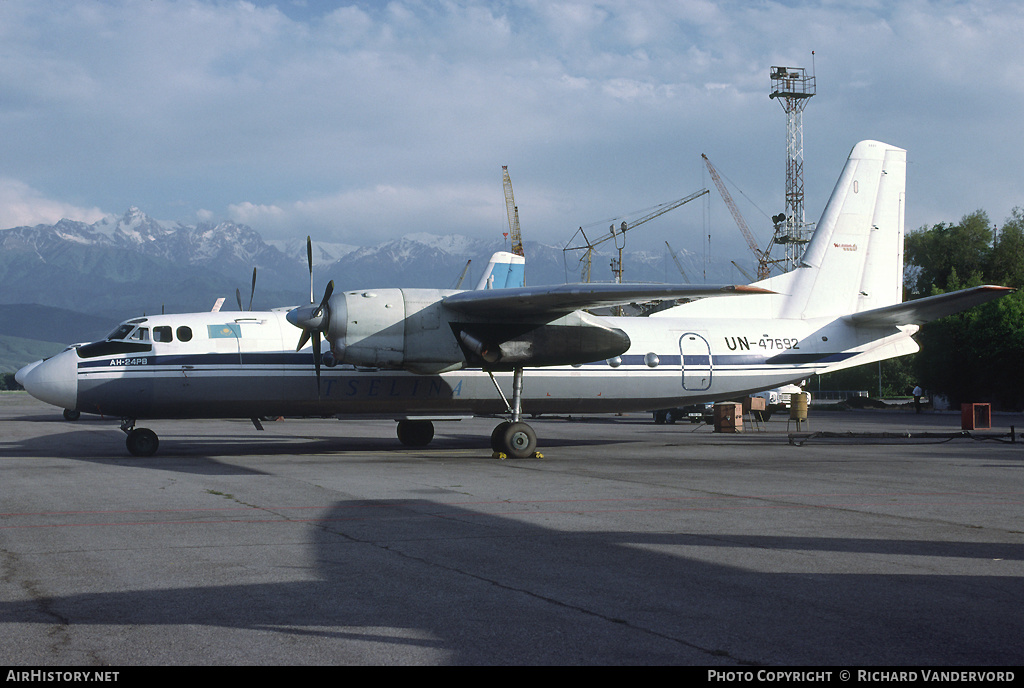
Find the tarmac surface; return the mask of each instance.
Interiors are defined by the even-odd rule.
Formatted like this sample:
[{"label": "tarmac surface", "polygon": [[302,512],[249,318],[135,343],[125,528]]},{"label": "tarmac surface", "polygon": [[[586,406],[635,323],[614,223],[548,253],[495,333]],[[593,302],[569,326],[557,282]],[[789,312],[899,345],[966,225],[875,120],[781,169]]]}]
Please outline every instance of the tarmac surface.
[{"label": "tarmac surface", "polygon": [[115,421],[84,417],[76,423],[22,393],[0,393],[0,665],[575,664],[1020,666],[1024,660],[1024,442],[1009,442],[1010,424],[1024,429],[1024,415],[994,415],[992,429],[959,438],[960,415],[902,411],[812,411],[807,431],[859,435],[812,437],[799,446],[790,443],[785,418],[775,418],[761,431],[717,435],[706,425],[656,425],[642,414],[581,419],[535,419],[542,459],[498,460],[487,449],[493,418],[438,424],[434,443],[418,450],[398,445],[393,421],[280,420],[258,433],[248,421],[157,421],[140,423],[160,434],[160,452],[150,459],[131,458]]}]

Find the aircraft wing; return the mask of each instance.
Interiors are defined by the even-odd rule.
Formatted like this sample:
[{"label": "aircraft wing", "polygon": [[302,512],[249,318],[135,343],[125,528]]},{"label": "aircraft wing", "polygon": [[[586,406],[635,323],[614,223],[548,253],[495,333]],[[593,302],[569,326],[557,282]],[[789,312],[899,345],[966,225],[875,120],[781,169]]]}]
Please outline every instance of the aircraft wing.
[{"label": "aircraft wing", "polygon": [[857,325],[868,326],[893,326],[921,324],[947,316],[1011,293],[1016,290],[1009,287],[989,285],[976,287],[928,297],[848,315],[846,319]]},{"label": "aircraft wing", "polygon": [[565,314],[581,309],[605,307],[638,302],[724,296],[775,293],[758,287],[738,285],[672,285],[650,284],[568,284],[562,285],[497,289],[459,292],[444,298],[444,306],[469,315],[513,315],[520,316]]}]

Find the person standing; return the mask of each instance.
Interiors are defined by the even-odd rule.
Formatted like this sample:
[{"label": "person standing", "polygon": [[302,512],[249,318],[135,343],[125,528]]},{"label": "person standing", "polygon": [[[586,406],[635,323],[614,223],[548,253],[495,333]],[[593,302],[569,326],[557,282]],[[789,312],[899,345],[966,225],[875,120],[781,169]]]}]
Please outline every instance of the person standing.
[{"label": "person standing", "polygon": [[920,415],[922,406],[921,399],[923,392],[922,388],[918,384],[914,388],[912,393],[914,398],[915,412]]}]

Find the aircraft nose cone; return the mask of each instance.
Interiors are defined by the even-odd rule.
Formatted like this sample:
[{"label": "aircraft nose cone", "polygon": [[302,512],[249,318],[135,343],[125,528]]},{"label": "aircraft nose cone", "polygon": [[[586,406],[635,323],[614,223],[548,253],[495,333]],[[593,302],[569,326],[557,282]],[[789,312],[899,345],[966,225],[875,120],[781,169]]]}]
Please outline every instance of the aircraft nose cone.
[{"label": "aircraft nose cone", "polygon": [[26,372],[20,382],[29,394],[40,400],[61,408],[73,410],[77,407],[77,353],[73,350],[60,353],[48,359],[27,366],[17,373]]},{"label": "aircraft nose cone", "polygon": [[24,387],[25,379],[30,371],[42,363],[42,359],[39,359],[20,368],[15,374],[15,379],[17,383]]}]

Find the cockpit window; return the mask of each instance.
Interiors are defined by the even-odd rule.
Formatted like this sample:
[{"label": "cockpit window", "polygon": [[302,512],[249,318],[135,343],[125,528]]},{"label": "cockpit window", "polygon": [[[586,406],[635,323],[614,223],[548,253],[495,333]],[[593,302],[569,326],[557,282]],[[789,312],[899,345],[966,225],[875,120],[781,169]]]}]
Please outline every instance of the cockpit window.
[{"label": "cockpit window", "polygon": [[127,323],[120,325],[108,334],[106,338],[108,340],[122,340],[127,339],[129,334],[135,329],[135,326]]},{"label": "cockpit window", "polygon": [[149,329],[144,327],[138,327],[136,331],[131,334],[130,339],[133,341],[142,341],[149,342]]},{"label": "cockpit window", "polygon": [[137,355],[151,352],[152,348],[151,344],[138,342],[126,341],[116,341],[106,340],[81,346],[76,349],[77,355],[81,358],[86,359],[112,355]]}]

